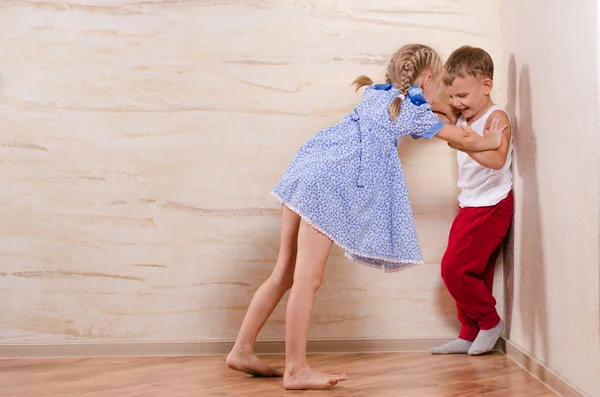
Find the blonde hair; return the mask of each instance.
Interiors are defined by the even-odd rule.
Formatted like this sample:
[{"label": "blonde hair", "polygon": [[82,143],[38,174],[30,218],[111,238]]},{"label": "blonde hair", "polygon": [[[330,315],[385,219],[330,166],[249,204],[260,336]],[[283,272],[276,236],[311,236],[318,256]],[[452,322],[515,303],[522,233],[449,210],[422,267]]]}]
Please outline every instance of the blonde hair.
[{"label": "blonde hair", "polygon": [[[431,69],[433,75],[438,76],[442,70],[442,62],[439,56],[433,49],[428,46],[419,44],[410,44],[402,47],[393,55],[388,65],[386,73],[386,82],[393,85],[399,90],[402,95],[406,96],[410,87],[419,76],[427,69]],[[398,96],[390,105],[390,116],[394,123],[401,109],[402,100]],[[374,84],[372,80],[368,77],[363,75],[356,78],[353,83],[357,92],[361,87]]]},{"label": "blonde hair", "polygon": [[447,60],[444,67],[445,71],[443,78],[443,83],[448,86],[452,84],[456,78],[460,77],[464,78],[468,75],[475,77],[486,77],[493,80],[494,70],[494,64],[490,55],[484,49],[467,46],[462,46],[454,51]]}]

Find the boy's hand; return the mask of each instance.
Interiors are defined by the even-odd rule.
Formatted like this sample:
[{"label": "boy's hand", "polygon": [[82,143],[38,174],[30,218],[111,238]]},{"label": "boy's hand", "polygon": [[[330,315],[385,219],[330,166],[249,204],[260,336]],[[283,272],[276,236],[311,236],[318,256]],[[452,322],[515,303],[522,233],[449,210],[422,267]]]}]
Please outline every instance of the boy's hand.
[{"label": "boy's hand", "polygon": [[495,116],[490,123],[488,128],[484,129],[484,137],[488,137],[492,138],[495,143],[499,146],[502,144],[503,134],[504,130],[508,127],[504,120],[497,116]]},{"label": "boy's hand", "polygon": [[[493,139],[500,146],[502,142],[504,130],[507,128],[507,124],[499,117],[495,116],[491,121],[488,127],[484,129],[484,137],[489,137]],[[476,133],[472,128],[466,125],[463,125],[458,127],[465,132]],[[449,141],[448,146],[454,150],[464,151],[452,145]]]}]

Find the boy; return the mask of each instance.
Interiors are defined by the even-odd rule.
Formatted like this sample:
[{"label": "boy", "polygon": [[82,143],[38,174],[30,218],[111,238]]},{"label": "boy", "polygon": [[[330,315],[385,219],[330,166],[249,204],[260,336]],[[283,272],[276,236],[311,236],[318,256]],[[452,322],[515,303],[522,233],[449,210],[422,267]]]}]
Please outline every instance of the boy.
[{"label": "boy", "polygon": [[504,330],[504,325],[495,308],[496,301],[492,294],[494,269],[501,242],[506,235],[512,220],[513,208],[511,157],[513,146],[509,117],[502,107],[493,103],[490,96],[493,85],[494,64],[489,54],[480,48],[464,46],[454,51],[446,61],[443,82],[451,105],[460,113],[456,124],[464,129],[471,129],[483,136],[497,117],[509,126],[505,129],[501,147],[495,150],[481,152],[457,151],[459,173],[458,185],[461,190],[459,197],[459,211],[451,227],[447,249],[441,262],[441,274],[448,291],[456,301],[458,318],[462,325],[459,338],[447,344],[432,349],[433,354],[460,354],[479,355],[491,351]]}]

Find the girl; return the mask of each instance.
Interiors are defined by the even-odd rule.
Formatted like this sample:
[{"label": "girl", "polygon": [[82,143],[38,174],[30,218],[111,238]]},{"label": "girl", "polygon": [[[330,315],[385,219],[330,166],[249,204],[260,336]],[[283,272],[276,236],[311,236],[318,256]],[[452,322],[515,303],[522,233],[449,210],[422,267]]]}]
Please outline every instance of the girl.
[{"label": "girl", "polygon": [[[334,375],[318,372],[308,366],[306,354],[309,326],[315,294],[322,281],[325,264],[333,242],[343,248],[349,258],[388,271],[395,271],[423,262],[402,169],[396,147],[396,137],[401,136],[430,139],[436,136],[458,147],[473,151],[493,150],[499,147],[505,125],[495,124],[485,137],[442,123],[433,111],[448,112],[449,107],[433,102],[441,81],[442,63],[440,57],[428,46],[415,44],[403,46],[392,58],[387,69],[387,84],[374,84],[367,76],[359,76],[354,83],[357,89],[368,86],[358,106],[336,125],[319,132],[304,144],[273,190],[273,194],[283,205],[280,251],[277,262],[271,275],[257,291],[251,302],[235,344],[226,361],[230,368],[258,376],[282,376],[285,389],[321,389],[330,387],[346,379],[344,374]],[[286,291],[291,288],[286,313],[286,373],[268,366],[254,355],[253,346],[259,332]]]}]

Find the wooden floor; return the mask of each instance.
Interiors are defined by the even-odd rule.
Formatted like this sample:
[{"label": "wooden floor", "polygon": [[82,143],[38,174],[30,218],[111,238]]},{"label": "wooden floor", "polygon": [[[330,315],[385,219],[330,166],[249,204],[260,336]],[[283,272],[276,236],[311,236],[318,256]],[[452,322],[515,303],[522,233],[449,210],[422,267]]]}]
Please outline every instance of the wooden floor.
[{"label": "wooden floor", "polygon": [[[251,396],[256,397],[289,396],[303,394],[352,397],[450,397],[454,396],[519,397],[556,396],[551,391],[503,355],[497,354],[481,357],[455,356],[433,356],[427,353],[392,353],[388,354],[350,354],[310,355],[310,365],[328,372],[346,371],[349,379],[334,388],[324,392],[285,391],[282,387],[281,379],[265,379],[255,378],[229,370],[225,365],[223,357],[113,358],[83,359],[10,359],[0,360],[0,395],[4,397],[29,397],[33,396],[58,397],[108,396],[112,397],[191,396]],[[279,366],[283,365],[283,357],[271,356],[266,360]]]}]

